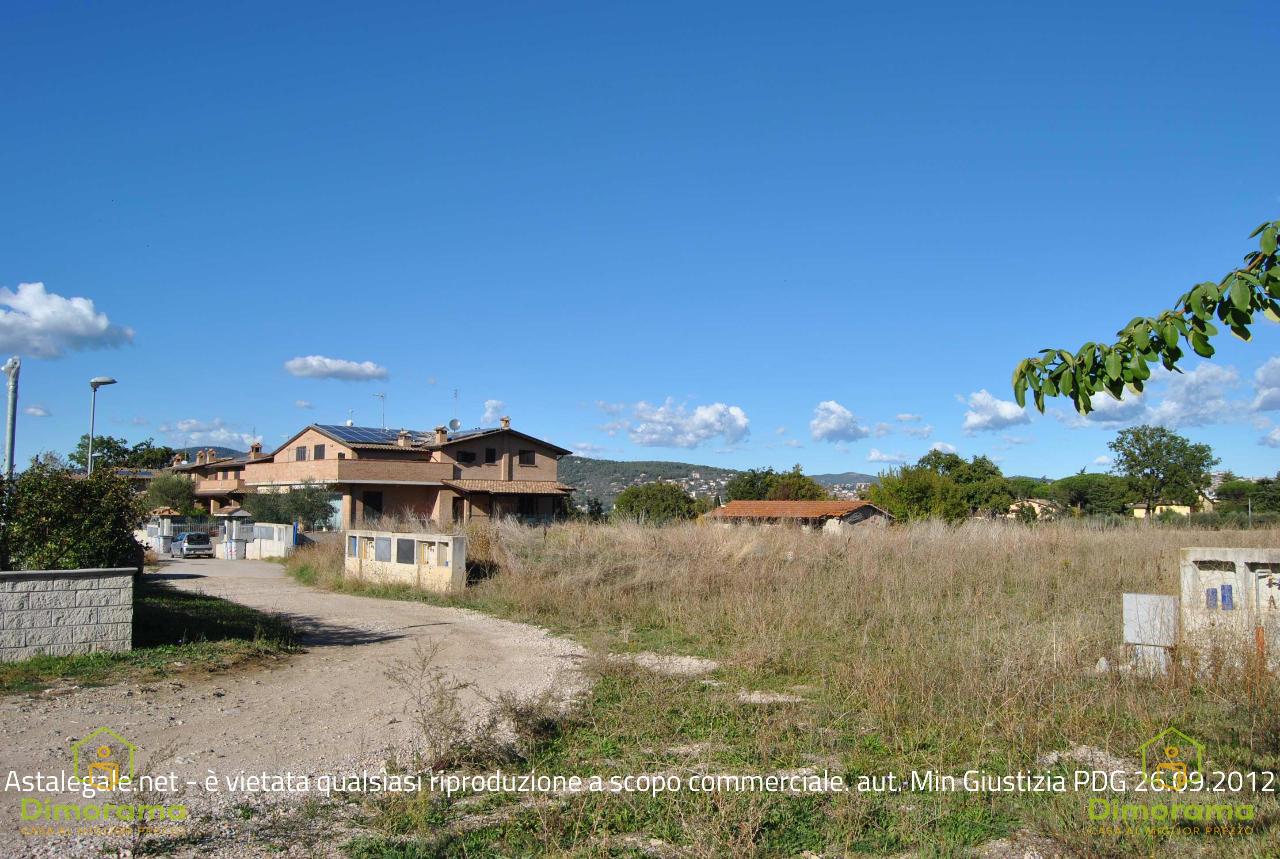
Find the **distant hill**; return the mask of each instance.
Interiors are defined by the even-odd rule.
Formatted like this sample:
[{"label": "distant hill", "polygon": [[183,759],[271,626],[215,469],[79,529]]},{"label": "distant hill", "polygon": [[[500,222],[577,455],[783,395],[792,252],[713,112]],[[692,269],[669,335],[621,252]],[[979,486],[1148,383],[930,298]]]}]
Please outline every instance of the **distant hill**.
[{"label": "distant hill", "polygon": [[825,486],[848,485],[860,483],[879,483],[879,478],[875,475],[857,472],[844,472],[842,473],[820,474],[809,475],[817,482]]},{"label": "distant hill", "polygon": [[[725,484],[742,471],[736,469],[669,461],[618,461],[569,455],[559,460],[559,481],[575,487],[574,500],[582,504],[587,498],[597,498],[609,509],[618,494],[629,486],[660,480],[677,482],[695,497],[723,496]],[[878,482],[876,476],[853,472],[812,475],[819,483],[832,488],[838,494],[850,494],[854,484]]]},{"label": "distant hill", "polygon": [[694,496],[709,496],[723,493],[723,486],[739,472],[732,469],[668,461],[618,461],[569,455],[559,460],[558,480],[575,488],[574,498],[579,504],[590,498],[597,498],[609,509],[618,494],[629,486],[660,480],[678,482]]}]

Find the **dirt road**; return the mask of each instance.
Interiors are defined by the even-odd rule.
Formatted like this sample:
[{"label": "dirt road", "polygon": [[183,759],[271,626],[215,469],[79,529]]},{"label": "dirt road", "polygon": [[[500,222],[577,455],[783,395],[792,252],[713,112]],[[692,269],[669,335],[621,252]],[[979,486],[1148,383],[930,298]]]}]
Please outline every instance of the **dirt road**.
[{"label": "dirt road", "polygon": [[[435,647],[434,667],[463,685],[462,702],[477,713],[499,692],[534,695],[547,691],[566,701],[585,686],[577,667],[583,653],[578,645],[535,628],[463,610],[322,592],[296,584],[275,564],[265,562],[194,560],[171,563],[158,577],[182,589],[205,592],[289,617],[302,632],[303,652],[274,668],[223,675],[190,674],[143,686],[133,683],[36,698],[14,696],[0,699],[0,773],[70,770],[69,743],[101,725],[111,727],[137,746],[139,767],[176,772],[180,779],[205,779],[211,769],[222,775],[240,772],[340,772],[379,765],[390,751],[410,749],[418,740],[412,714],[407,712],[409,693],[386,675],[404,660],[413,661],[421,646]],[[17,835],[17,793],[6,792],[0,820],[0,856],[34,853]]]}]

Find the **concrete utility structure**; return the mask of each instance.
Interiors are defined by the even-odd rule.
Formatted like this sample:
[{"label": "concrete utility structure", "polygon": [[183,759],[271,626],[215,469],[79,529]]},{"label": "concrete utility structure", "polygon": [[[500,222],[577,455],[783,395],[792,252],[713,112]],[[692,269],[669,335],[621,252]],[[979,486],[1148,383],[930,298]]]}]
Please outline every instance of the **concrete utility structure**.
[{"label": "concrete utility structure", "polygon": [[805,501],[771,501],[735,500],[707,513],[704,518],[710,522],[720,524],[786,524],[835,531],[875,518],[887,521],[892,519],[891,515],[868,501],[857,500]]},{"label": "concrete utility structure", "polygon": [[459,535],[401,533],[383,531],[349,530],[346,534],[344,577],[382,584],[404,584],[424,590],[445,593],[457,593],[466,587],[466,539]]},{"label": "concrete utility structure", "polygon": [[549,520],[563,505],[572,489],[557,480],[558,461],[568,450],[512,429],[506,416],[499,427],[452,431],[441,425],[430,432],[338,425],[313,424],[299,431],[274,452],[267,454],[256,443],[246,456],[220,458],[211,450],[197,453],[194,462],[175,463],[174,469],[194,477],[196,497],[215,514],[240,503],[246,493],[282,491],[309,483],[331,486],[342,497],[341,527],[357,527],[384,514],[404,514],[445,525],[474,518],[516,517],[531,520]]},{"label": "concrete utility structure", "polygon": [[1262,650],[1270,668],[1280,666],[1280,550],[1240,548],[1187,548],[1180,551],[1181,607],[1181,641],[1204,654],[1217,653],[1239,656],[1252,650]]}]

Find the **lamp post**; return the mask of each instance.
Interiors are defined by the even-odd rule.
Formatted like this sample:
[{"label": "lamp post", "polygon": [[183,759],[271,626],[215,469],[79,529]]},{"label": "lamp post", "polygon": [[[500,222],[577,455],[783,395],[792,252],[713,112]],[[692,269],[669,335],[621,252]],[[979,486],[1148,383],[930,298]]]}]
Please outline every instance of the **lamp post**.
[{"label": "lamp post", "polygon": [[16,414],[19,378],[21,362],[19,356],[13,356],[6,361],[1,369],[5,372],[8,378],[8,409],[6,426],[4,464],[4,476],[5,480],[11,480],[13,475]]},{"label": "lamp post", "polygon": [[91,417],[88,441],[87,472],[91,476],[93,469],[93,445],[95,428],[96,406],[96,397],[97,391],[101,386],[116,384],[117,380],[107,376],[101,376],[91,379],[89,383],[92,389],[91,402]]}]

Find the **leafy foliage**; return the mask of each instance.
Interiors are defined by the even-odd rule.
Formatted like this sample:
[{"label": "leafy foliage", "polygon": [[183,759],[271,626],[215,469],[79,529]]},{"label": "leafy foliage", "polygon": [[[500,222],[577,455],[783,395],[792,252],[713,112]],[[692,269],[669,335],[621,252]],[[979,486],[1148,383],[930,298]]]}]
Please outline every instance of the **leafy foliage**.
[{"label": "leafy foliage", "polygon": [[1216,491],[1216,510],[1223,514],[1252,512],[1256,514],[1269,513],[1280,513],[1280,480],[1267,478],[1256,481],[1243,480],[1228,474]]},{"label": "leafy foliage", "polygon": [[131,533],[142,521],[141,503],[127,481],[102,468],[88,478],[76,473],[55,456],[37,459],[5,488],[3,519],[0,528],[0,569],[67,569],[132,566],[141,562],[142,549]]},{"label": "leafy foliage", "polygon": [[935,518],[951,522],[963,520],[970,512],[959,485],[952,479],[931,468],[917,464],[916,466],[905,466],[881,476],[880,482],[869,489],[869,500],[902,522]]},{"label": "leafy foliage", "polygon": [[728,500],[764,500],[768,498],[770,492],[779,477],[772,467],[758,469],[751,469],[740,473],[728,482],[725,487],[725,493]]},{"label": "leafy foliage", "polygon": [[311,482],[284,492],[251,493],[245,496],[242,506],[257,522],[298,523],[307,529],[314,529],[329,521],[333,512],[331,501],[334,493],[330,487]]},{"label": "leafy foliage", "polygon": [[[166,446],[157,446],[151,438],[130,446],[125,438],[97,434],[94,439],[95,468],[114,468],[118,467],[158,469],[170,465],[177,450]],[[89,438],[87,433],[80,437],[76,448],[68,456],[68,460],[82,470],[87,470]]]},{"label": "leafy foliage", "polygon": [[803,474],[802,465],[796,464],[789,472],[779,473],[770,467],[748,470],[739,474],[726,484],[725,493],[729,500],[823,500],[829,497],[827,490],[813,478]]},{"label": "leafy foliage", "polygon": [[1210,470],[1218,461],[1207,444],[1193,443],[1181,435],[1162,427],[1145,425],[1121,430],[1108,446],[1115,453],[1115,470],[1125,477],[1136,496],[1151,510],[1160,502],[1194,503],[1211,482]]},{"label": "leafy foliage", "polygon": [[1054,482],[1048,489],[1048,495],[1053,500],[1084,515],[1123,515],[1132,494],[1126,479],[1115,475],[1082,472]]},{"label": "leafy foliage", "polygon": [[194,482],[185,475],[172,472],[163,472],[156,475],[149,485],[143,497],[143,506],[148,512],[164,506],[184,514],[195,514]]},{"label": "leafy foliage", "polygon": [[629,487],[617,496],[614,508],[615,517],[626,520],[632,520],[659,525],[693,518],[698,512],[693,498],[678,485],[666,482],[655,482]]},{"label": "leafy foliage", "polygon": [[1196,285],[1178,299],[1174,309],[1164,311],[1157,317],[1136,317],[1120,330],[1113,345],[1087,342],[1074,354],[1063,349],[1043,349],[1039,358],[1028,357],[1017,365],[1012,381],[1016,402],[1025,407],[1027,390],[1031,390],[1035,407],[1043,413],[1046,396],[1069,396],[1080,414],[1092,411],[1091,396],[1102,390],[1121,400],[1125,390],[1140,394],[1151,373],[1149,365],[1158,361],[1168,370],[1175,371],[1184,355],[1183,344],[1206,359],[1216,352],[1210,341],[1219,331],[1214,318],[1244,342],[1252,339],[1250,328],[1259,312],[1275,323],[1280,321],[1280,270],[1277,266],[1277,237],[1280,221],[1262,223],[1249,237],[1258,238],[1259,247],[1245,255],[1243,266],[1232,271],[1216,283],[1208,281]]}]

